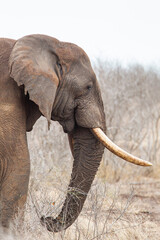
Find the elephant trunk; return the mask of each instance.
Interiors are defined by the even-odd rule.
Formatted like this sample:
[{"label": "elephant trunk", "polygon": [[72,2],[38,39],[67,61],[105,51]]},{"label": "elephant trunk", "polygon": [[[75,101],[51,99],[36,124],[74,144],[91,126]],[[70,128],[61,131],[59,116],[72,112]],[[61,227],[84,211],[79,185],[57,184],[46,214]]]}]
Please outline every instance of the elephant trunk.
[{"label": "elephant trunk", "polygon": [[42,223],[46,225],[49,231],[57,232],[63,230],[67,228],[76,220],[79,215],[81,211],[89,190],[93,181],[101,160],[104,149],[103,145],[94,137],[90,130],[82,127],[77,127],[74,132],[72,136],[74,161],[70,184],[69,185],[66,198],[63,206],[59,216],[55,219],[51,217],[41,218]]}]

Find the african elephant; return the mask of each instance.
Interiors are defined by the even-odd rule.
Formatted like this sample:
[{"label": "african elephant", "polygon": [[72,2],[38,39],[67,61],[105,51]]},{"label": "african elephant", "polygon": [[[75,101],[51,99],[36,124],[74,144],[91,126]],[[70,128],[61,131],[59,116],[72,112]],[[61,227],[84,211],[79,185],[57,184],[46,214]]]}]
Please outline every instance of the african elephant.
[{"label": "african elephant", "polygon": [[47,217],[42,217],[41,222],[45,225],[49,231],[59,231],[68,227],[73,223],[80,213],[89,190],[100,163],[105,146],[115,154],[128,161],[141,165],[150,165],[150,163],[142,160],[131,155],[121,149],[108,139],[106,135],[105,116],[100,90],[97,80],[89,59],[85,52],[79,47],[73,44],[60,41],[54,38],[43,35],[28,35],[16,41],[9,39],[0,39],[0,189],[1,193],[0,198],[0,206],[1,224],[6,227],[17,212],[18,207],[23,208],[26,200],[30,170],[30,163],[26,137],[26,132],[31,131],[36,120],[42,115],[50,122],[52,120],[57,121],[62,125],[64,132],[68,134],[71,149],[74,159],[73,167],[67,195],[62,210],[57,218]]}]

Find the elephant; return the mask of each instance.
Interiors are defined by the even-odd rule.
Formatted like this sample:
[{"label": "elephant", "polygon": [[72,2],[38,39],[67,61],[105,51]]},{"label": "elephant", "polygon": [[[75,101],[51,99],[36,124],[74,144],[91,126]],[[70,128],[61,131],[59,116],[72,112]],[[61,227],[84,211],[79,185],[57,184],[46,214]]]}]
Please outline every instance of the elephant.
[{"label": "elephant", "polygon": [[5,228],[9,228],[9,223],[13,220],[19,209],[23,209],[26,201],[27,195],[30,171],[30,162],[29,151],[27,145],[26,133],[31,131],[37,119],[43,116],[47,119],[48,123],[52,121],[58,121],[62,127],[64,132],[68,135],[71,151],[74,159],[70,182],[68,188],[67,194],[61,212],[55,219],[51,216],[46,217],[41,216],[40,222],[50,231],[55,232],[67,229],[76,220],[82,209],[84,203],[101,161],[105,147],[118,156],[132,163],[144,166],[149,166],[152,164],[128,153],[119,147],[106,136],[106,123],[103,103],[100,88],[88,56],[80,47],[72,43],[64,42],[49,36],[38,34],[34,34],[25,36],[17,40],[2,38],[0,40],[0,193],[0,217],[1,225]]}]

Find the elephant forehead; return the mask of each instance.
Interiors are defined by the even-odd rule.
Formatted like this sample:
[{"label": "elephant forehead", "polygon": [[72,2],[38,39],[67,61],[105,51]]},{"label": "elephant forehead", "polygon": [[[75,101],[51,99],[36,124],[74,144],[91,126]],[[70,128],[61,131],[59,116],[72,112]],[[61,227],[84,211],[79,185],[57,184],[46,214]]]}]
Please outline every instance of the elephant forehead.
[{"label": "elephant forehead", "polygon": [[68,62],[69,61],[73,61],[82,60],[87,62],[91,62],[90,61],[87,55],[83,49],[76,45],[71,43],[63,43],[63,41],[60,45],[60,47],[58,49],[58,55],[64,60]]}]

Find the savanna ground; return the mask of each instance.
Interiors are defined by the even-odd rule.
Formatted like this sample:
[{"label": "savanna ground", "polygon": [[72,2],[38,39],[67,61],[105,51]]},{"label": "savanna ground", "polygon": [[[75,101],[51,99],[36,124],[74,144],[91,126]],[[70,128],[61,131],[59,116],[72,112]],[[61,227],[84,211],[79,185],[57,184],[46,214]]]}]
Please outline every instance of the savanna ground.
[{"label": "savanna ground", "polygon": [[50,216],[48,215],[56,216],[59,212],[62,206],[66,193],[72,167],[73,160],[69,148],[67,137],[63,132],[58,123],[52,123],[49,132],[47,122],[43,117],[38,120],[32,132],[27,134],[30,152],[31,164],[31,174],[29,191],[27,203],[25,211],[25,220],[23,224],[20,224],[18,215],[11,227],[12,230],[8,233],[4,233],[0,232],[0,239],[5,240],[18,240],[22,239],[27,240],[41,239],[74,240],[90,240],[94,239],[99,240],[125,240],[129,239],[144,240],[160,240],[160,162],[159,158],[160,152],[160,86],[160,76],[152,69],[147,70],[138,65],[129,67],[124,69],[119,64],[99,62],[94,67],[101,86],[106,115],[107,135],[116,143],[133,154],[147,160],[149,160],[153,163],[153,167],[148,168],[144,168],[127,163],[105,150],[102,162],[82,211],[79,217],[73,225],[64,232],[54,234],[49,232],[41,225],[39,220],[42,215]]}]

